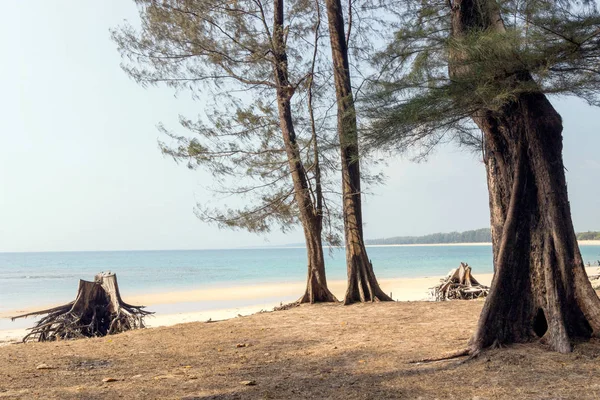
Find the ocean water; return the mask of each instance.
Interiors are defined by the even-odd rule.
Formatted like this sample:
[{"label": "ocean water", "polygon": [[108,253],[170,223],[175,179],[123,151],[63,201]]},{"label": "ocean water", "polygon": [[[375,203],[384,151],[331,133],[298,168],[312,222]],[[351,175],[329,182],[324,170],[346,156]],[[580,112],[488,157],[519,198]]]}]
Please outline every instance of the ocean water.
[{"label": "ocean water", "polygon": [[[79,279],[92,280],[95,274],[102,271],[111,271],[117,273],[121,292],[125,294],[154,293],[219,286],[223,287],[267,283],[303,281],[306,276],[306,250],[302,248],[258,248],[256,249],[156,251],[59,252],[37,253],[0,253],[0,312],[15,309],[70,301],[74,299]],[[459,265],[462,260],[473,267],[474,274],[492,272],[492,251],[490,245],[468,246],[445,245],[438,246],[367,247],[378,279],[395,278],[441,276]],[[331,280],[345,279],[344,249],[333,249],[326,257],[327,277]],[[580,246],[584,260],[594,265],[600,258],[600,246],[587,246]]]}]

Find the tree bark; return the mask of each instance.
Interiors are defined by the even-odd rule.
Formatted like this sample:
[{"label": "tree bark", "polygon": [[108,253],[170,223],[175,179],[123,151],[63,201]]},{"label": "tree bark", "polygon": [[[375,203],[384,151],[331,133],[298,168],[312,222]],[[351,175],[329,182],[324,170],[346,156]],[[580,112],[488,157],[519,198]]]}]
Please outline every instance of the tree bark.
[{"label": "tree bark", "polygon": [[384,293],[379,286],[365,248],[363,235],[362,218],[360,170],[356,116],[351,86],[347,45],[344,30],[344,22],[341,4],[340,0],[326,0],[326,4],[330,35],[337,104],[338,132],[340,143],[342,179],[343,207],[348,283],[344,304],[350,304],[355,302],[378,301],[392,301],[391,297]]},{"label": "tree bark", "polygon": [[280,125],[287,155],[293,183],[295,199],[297,203],[304,232],[308,259],[308,268],[307,287],[305,293],[298,301],[302,303],[329,302],[336,302],[337,300],[327,287],[322,239],[322,225],[321,194],[320,189],[316,194],[316,205],[312,198],[307,174],[302,161],[292,119],[291,99],[295,91],[289,80],[287,55],[284,34],[284,0],[274,0],[273,52],[275,60],[274,73],[277,86],[277,100]]},{"label": "tree bark", "polygon": [[55,308],[33,312],[11,318],[15,319],[35,315],[46,315],[32,328],[30,333],[24,337],[23,341],[52,341],[62,339],[103,336],[140,328],[144,328],[144,317],[153,313],[143,310],[144,306],[135,306],[125,303],[121,298],[115,273],[102,273],[95,276],[94,282],[80,280],[76,299],[72,302]]},{"label": "tree bark", "polygon": [[[554,350],[565,353],[572,351],[572,340],[600,334],[600,301],[587,278],[572,223],[562,156],[562,123],[559,115],[541,91],[531,91],[519,94],[499,110],[480,110],[471,117],[483,132],[484,154],[488,185],[495,275],[476,330],[470,344],[471,352],[476,354],[484,348],[513,343],[528,342],[539,338]],[[471,30],[489,29],[501,32],[505,29],[496,3],[490,0],[455,0],[452,9],[452,34],[458,39]],[[532,77],[526,70],[515,74],[514,79],[519,82],[532,82]],[[450,73],[455,77],[467,72],[458,62],[450,67]],[[460,60],[461,54],[451,55],[451,60]]]}]

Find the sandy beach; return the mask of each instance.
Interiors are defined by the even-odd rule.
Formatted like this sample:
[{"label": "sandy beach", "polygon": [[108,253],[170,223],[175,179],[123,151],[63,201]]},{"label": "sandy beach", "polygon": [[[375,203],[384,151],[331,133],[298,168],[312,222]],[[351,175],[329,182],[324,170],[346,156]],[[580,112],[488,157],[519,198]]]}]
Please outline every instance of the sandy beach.
[{"label": "sandy beach", "polygon": [[[477,322],[483,301],[422,302],[427,296],[427,289],[439,282],[440,277],[380,280],[381,287],[399,302],[370,303],[347,306],[332,303],[300,306],[285,311],[260,313],[280,304],[275,301],[259,303],[263,299],[298,297],[304,287],[303,282],[209,289],[124,297],[127,302],[144,302],[151,310],[164,309],[148,320],[149,329],[132,331],[108,337],[11,346],[6,340],[22,338],[25,329],[0,332],[5,341],[0,347],[0,398],[138,398],[209,399],[302,398],[311,399],[334,398],[354,399],[377,398],[454,398],[459,391],[462,398],[482,398],[481,393],[490,394],[489,399],[596,398],[598,385],[590,385],[589,377],[598,375],[600,343],[597,339],[578,344],[574,353],[566,355],[547,351],[543,344],[520,345],[492,351],[467,363],[463,360],[429,364],[415,361],[452,353],[466,346]],[[167,313],[186,303],[195,307],[205,303],[226,304],[233,298],[249,305],[198,311]],[[332,281],[329,286],[340,299],[345,289],[345,281]],[[489,284],[493,274],[474,274],[481,283]],[[599,271],[596,267],[588,269],[588,274]]]},{"label": "sandy beach", "polygon": [[[211,320],[216,321],[249,315],[262,311],[271,311],[274,307],[294,301],[303,293],[305,282],[294,282],[290,283],[274,283],[258,285],[222,287],[172,292],[145,294],[132,296],[122,293],[124,299],[127,303],[145,305],[147,309],[157,313],[146,319],[148,327],[171,326],[179,323]],[[379,281],[383,290],[398,301],[415,301],[428,300],[428,290],[440,282],[441,276],[434,277],[391,279],[383,279]],[[26,333],[26,327],[33,325],[33,317],[10,322],[9,317],[55,306],[53,304],[8,311],[0,313],[0,343],[9,343],[21,339]],[[338,299],[343,299],[346,287],[346,281],[329,281],[329,287]],[[481,283],[489,285],[493,274],[478,274],[477,278]]]},{"label": "sandy beach", "polygon": [[419,360],[451,354],[465,348],[474,330],[484,301],[474,301],[369,303],[346,306],[339,304],[302,305],[285,311],[264,313],[213,323],[196,322],[127,332],[109,337],[7,346],[0,347],[0,399],[171,399],[175,400],[334,399],[356,400],[373,399],[531,399],[598,399],[600,387],[593,378],[600,374],[600,341],[595,339],[577,344],[573,353],[565,354],[550,351],[542,344],[516,345],[490,351],[467,362],[464,358],[428,363]]},{"label": "sandy beach", "polygon": [[[124,299],[127,303],[146,306],[148,310],[156,313],[146,319],[147,326],[151,328],[174,325],[187,322],[218,321],[254,314],[261,311],[270,311],[275,307],[294,301],[303,293],[305,282],[289,282],[256,285],[205,288],[205,289],[135,295],[131,296],[126,293],[122,293]],[[380,285],[385,292],[391,294],[395,301],[429,301],[429,289],[439,283],[442,276],[416,278],[386,279],[379,280]],[[10,317],[52,307],[57,304],[46,305],[35,307],[12,310],[0,313],[0,345],[17,341],[26,334],[26,328],[34,324],[34,317],[10,322]],[[347,281],[336,280],[328,282],[330,290],[341,300],[344,296]],[[478,274],[474,271],[475,276],[483,285],[490,285],[494,274]],[[588,275],[599,274],[599,267],[586,268]]]}]

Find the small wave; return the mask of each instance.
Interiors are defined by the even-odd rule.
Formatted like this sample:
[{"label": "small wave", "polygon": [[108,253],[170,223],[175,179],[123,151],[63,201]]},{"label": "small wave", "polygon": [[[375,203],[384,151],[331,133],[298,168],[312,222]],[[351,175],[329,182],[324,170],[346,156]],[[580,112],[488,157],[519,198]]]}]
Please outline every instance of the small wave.
[{"label": "small wave", "polygon": [[33,279],[31,280],[40,279],[64,279],[77,278],[77,276],[75,275],[22,275],[18,276],[0,276],[0,279],[7,280],[16,280]]}]

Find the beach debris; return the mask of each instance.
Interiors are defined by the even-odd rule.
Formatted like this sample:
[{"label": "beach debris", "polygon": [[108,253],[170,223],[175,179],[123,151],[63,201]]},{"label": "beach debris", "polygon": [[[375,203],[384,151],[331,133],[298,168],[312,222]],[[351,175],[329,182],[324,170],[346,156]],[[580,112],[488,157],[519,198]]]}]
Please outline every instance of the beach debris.
[{"label": "beach debris", "polygon": [[489,287],[481,284],[475,279],[471,273],[471,268],[467,263],[461,262],[459,267],[449,272],[447,276],[440,280],[440,284],[430,289],[430,295],[435,301],[456,300],[467,300],[486,297],[489,292]]},{"label": "beach debris", "polygon": [[36,369],[41,370],[55,369],[57,368],[44,363],[37,365]]},{"label": "beach debris", "polygon": [[122,301],[117,282],[116,274],[109,272],[96,274],[93,282],[80,280],[77,295],[74,301],[58,307],[33,312],[13,317],[12,320],[37,315],[44,315],[23,339],[23,342],[30,341],[50,341],[88,337],[98,337],[122,332],[134,329],[144,328],[144,317],[154,313],[144,310],[144,306],[133,306]]},{"label": "beach debris", "polygon": [[280,306],[276,307],[273,308],[273,311],[283,311],[291,309],[300,306],[300,303],[298,302],[294,302],[286,304],[284,304],[280,302]]},{"label": "beach debris", "polygon": [[246,381],[241,381],[240,384],[247,386],[253,386],[257,384],[256,381],[252,380],[244,380]]},{"label": "beach debris", "polygon": [[107,383],[114,382],[118,381],[118,379],[110,377],[109,377],[102,379],[102,382]]},{"label": "beach debris", "polygon": [[235,347],[240,348],[249,347],[249,344],[247,343],[239,343],[235,345],[237,346]]}]

